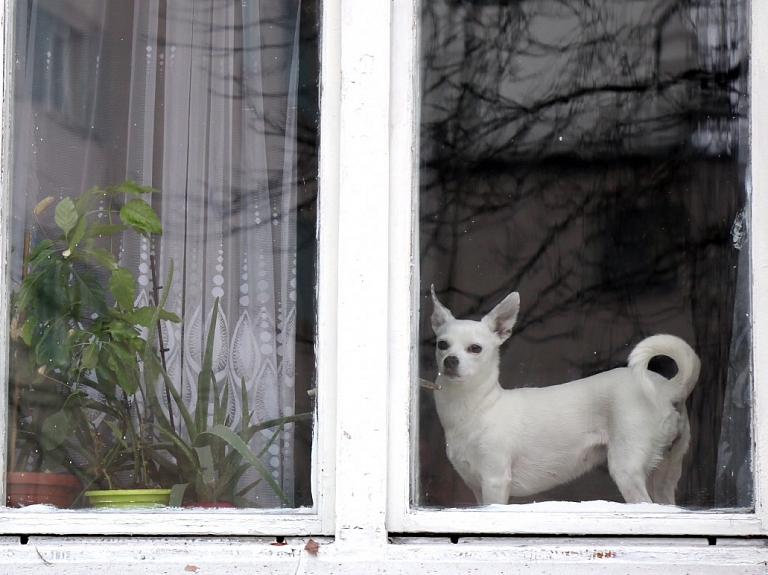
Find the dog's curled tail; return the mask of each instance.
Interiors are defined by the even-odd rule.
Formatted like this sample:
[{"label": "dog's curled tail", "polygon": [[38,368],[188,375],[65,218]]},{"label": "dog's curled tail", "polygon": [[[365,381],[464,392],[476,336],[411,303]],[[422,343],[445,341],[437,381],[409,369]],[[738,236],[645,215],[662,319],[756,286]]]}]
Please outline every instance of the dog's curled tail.
[{"label": "dog's curled tail", "polygon": [[654,385],[647,375],[649,363],[653,357],[661,355],[670,357],[676,362],[678,371],[669,381],[668,385],[672,386],[673,392],[672,403],[684,400],[690,395],[698,380],[700,369],[700,360],[692,348],[685,341],[678,337],[665,334],[661,334],[648,337],[636,345],[629,356],[628,365],[635,372],[636,376],[648,386]]}]

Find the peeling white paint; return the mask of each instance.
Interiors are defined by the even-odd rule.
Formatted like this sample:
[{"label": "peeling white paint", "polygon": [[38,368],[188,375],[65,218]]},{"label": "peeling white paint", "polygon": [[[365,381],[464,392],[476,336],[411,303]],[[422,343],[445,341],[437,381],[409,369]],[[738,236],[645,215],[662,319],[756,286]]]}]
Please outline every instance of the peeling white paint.
[{"label": "peeling white paint", "polygon": [[31,538],[24,544],[13,538],[0,538],[0,573],[19,575],[43,573],[51,575],[78,573],[83,575],[118,571],[124,575],[155,575],[159,573],[191,573],[225,575],[237,573],[266,573],[349,574],[376,573],[399,574],[446,574],[471,573],[479,575],[530,571],[553,573],[657,573],[661,570],[670,575],[689,573],[706,574],[764,574],[767,568],[768,550],[764,541],[740,542],[726,541],[712,546],[705,540],[661,540],[495,539],[463,539],[454,544],[444,539],[395,538],[379,553],[350,553],[329,539],[318,539],[317,554],[305,550],[306,539],[291,539],[280,545],[269,539],[143,539],[125,540],[108,538],[97,540],[42,538]]},{"label": "peeling white paint", "polygon": [[[124,575],[182,573],[438,574],[520,572],[576,573],[767,574],[768,550],[765,539],[737,537],[767,533],[765,464],[768,441],[768,403],[757,389],[757,510],[740,513],[695,513],[680,509],[599,503],[516,506],[438,511],[409,508],[412,425],[410,403],[416,389],[411,372],[414,253],[414,195],[417,165],[418,63],[418,5],[410,0],[326,0],[323,7],[320,230],[319,303],[319,415],[316,427],[313,480],[316,508],[301,510],[137,513],[59,512],[37,508],[0,511],[0,575],[120,573]],[[768,213],[768,162],[754,165],[755,221],[754,266],[756,286],[768,285],[768,225],[761,222]],[[768,35],[754,33],[753,103],[768,99]],[[752,152],[761,158],[767,156],[768,107],[755,105]],[[759,348],[768,343],[768,299],[756,288],[755,341]],[[530,533],[530,537],[463,537],[452,542],[448,537],[391,537],[388,533]],[[753,31],[768,29],[768,3],[753,1]],[[533,538],[533,533],[558,532],[614,535],[610,538]],[[7,219],[7,172],[0,163],[0,225]],[[9,100],[4,100],[2,119],[3,151],[7,155]],[[768,374],[768,354],[756,354],[756,379]],[[658,535],[662,533],[686,536],[667,539],[617,538],[616,534]],[[9,2],[0,13],[0,32],[9,20]],[[7,316],[5,298],[0,298],[0,328]],[[5,419],[0,413],[0,445],[4,445]],[[306,549],[310,536],[318,545],[315,552]],[[0,233],[0,253],[6,253],[5,235]],[[0,353],[0,372],[4,372],[6,358]],[[0,350],[6,332],[0,329]]]}]

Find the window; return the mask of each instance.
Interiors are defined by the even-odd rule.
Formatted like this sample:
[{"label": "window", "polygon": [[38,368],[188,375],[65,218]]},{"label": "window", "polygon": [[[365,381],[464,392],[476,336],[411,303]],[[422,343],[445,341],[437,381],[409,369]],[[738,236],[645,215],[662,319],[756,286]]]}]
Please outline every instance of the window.
[{"label": "window", "polygon": [[[752,137],[747,150],[739,121],[732,141],[722,138],[731,121],[690,120],[689,149],[702,171],[720,161],[722,178],[737,173],[745,178],[726,187],[741,204],[728,217],[727,238],[749,262],[747,288],[727,282],[731,307],[748,306],[751,341],[741,359],[728,348],[730,364],[751,366],[752,397],[744,404],[752,439],[737,445],[753,458],[746,486],[722,507],[714,500],[693,499],[685,507],[658,509],[590,500],[580,488],[535,504],[481,507],[465,495],[435,490],[429,474],[451,474],[429,398],[435,391],[419,388],[418,380],[435,374],[429,286],[434,283],[440,297],[462,317],[471,305],[454,294],[470,274],[449,274],[426,235],[438,226],[429,217],[445,198],[429,189],[439,179],[448,187],[462,183],[486,199],[506,182],[502,173],[467,179],[462,162],[447,163],[461,178],[429,173],[446,149],[435,144],[434,76],[429,76],[429,49],[436,37],[472,48],[471,64],[484,70],[478,78],[463,77],[456,86],[466,90],[466,115],[438,135],[476,155],[494,141],[461,137],[487,116],[492,98],[515,88],[494,56],[485,61],[477,46],[491,39],[495,49],[505,47],[493,27],[518,22],[525,9],[563,3],[443,2],[326,0],[317,8],[320,72],[299,68],[299,85],[319,74],[319,128],[306,139],[318,138],[317,165],[307,172],[307,192],[313,199],[315,175],[319,192],[307,215],[306,241],[317,238],[314,280],[306,296],[317,294],[310,312],[314,375],[294,384],[296,400],[315,401],[309,466],[294,475],[311,488],[290,507],[269,506],[258,510],[158,510],[115,513],[83,509],[53,512],[33,508],[0,510],[5,536],[0,547],[17,564],[103,565],[107,554],[126,551],[125,573],[146,569],[146,558],[171,569],[183,555],[187,571],[253,568],[362,573],[388,567],[407,573],[432,568],[438,573],[451,573],[462,567],[490,570],[499,562],[524,568],[532,563],[587,570],[599,559],[615,570],[639,569],[648,557],[682,573],[703,565],[760,571],[765,560],[763,539],[739,536],[764,535],[766,494],[762,474],[767,429],[762,423],[765,402],[760,383],[767,371],[763,357],[765,303],[758,287],[764,280],[764,167],[749,158],[761,156],[768,123],[757,103],[764,99],[762,82],[750,75],[748,115]],[[541,159],[519,154],[515,161],[542,181],[573,176],[581,198],[594,198],[596,208],[578,219],[580,283],[597,286],[589,294],[614,311],[628,298],[670,297],[688,286],[689,276],[674,270],[690,256],[676,249],[679,236],[668,231],[691,207],[678,196],[657,198],[658,181],[647,181],[643,199],[622,192],[642,179],[643,137],[607,129],[579,149],[590,169],[578,174],[578,158],[560,166],[569,152],[556,139]],[[557,383],[568,360],[571,379],[626,361],[615,342],[629,337],[615,314],[598,315],[582,312],[588,321],[604,320],[610,328],[588,326],[610,343],[586,364],[585,350],[566,340],[554,346],[550,382]],[[201,141],[161,137],[174,112],[162,105],[123,138],[150,143],[123,151],[161,147],[168,158],[179,141],[201,146]],[[513,288],[521,290],[524,315],[536,313],[537,300],[512,280],[485,275],[477,314],[484,313]],[[167,82],[169,55],[163,51],[164,73],[130,67],[153,87],[135,83],[131,94],[112,101],[128,107],[139,98],[179,86]],[[757,5],[739,22],[752,26],[749,69],[763,69],[765,42],[755,31],[768,21],[768,9]],[[6,89],[3,137],[3,168],[15,152],[19,115]],[[172,1],[148,1],[149,9],[115,23],[130,29],[158,14],[154,26],[170,20]],[[136,174],[150,173],[161,180],[165,170],[144,170],[156,160],[138,153],[125,158],[125,173],[142,185]],[[659,54],[680,42],[680,10],[662,29]],[[630,149],[616,151],[626,164],[595,168],[597,157],[615,151],[609,137],[622,137]],[[267,184],[276,193],[285,171],[282,157],[267,156]],[[679,137],[679,118],[671,118],[658,143],[671,156]],[[4,207],[17,200],[15,171],[0,170]],[[654,60],[652,77],[666,78],[680,73],[679,62],[665,57]],[[496,257],[479,227],[470,242],[486,244],[465,266]],[[706,468],[715,473],[722,443],[693,431],[716,461]],[[523,225],[545,222],[540,198],[533,198]],[[743,415],[724,416],[706,421],[725,435],[728,421],[743,426]],[[207,31],[243,30],[241,3],[233,3],[235,27],[209,25]],[[690,156],[674,157],[688,181],[704,178],[690,166]],[[0,446],[9,442],[10,414],[0,410]],[[699,78],[686,84],[703,100],[714,96]],[[0,248],[13,259],[12,246],[23,240],[0,233]],[[508,205],[481,215],[488,221],[510,215]],[[301,32],[314,33],[313,14],[302,13]],[[12,283],[8,281],[0,305],[8,319]],[[6,82],[19,76],[6,47]],[[159,213],[177,221],[187,214],[160,205]],[[447,50],[434,58],[463,67]],[[205,117],[211,136],[228,132]],[[521,238],[494,233],[499,246]],[[10,348],[9,329],[1,329],[0,345]],[[535,357],[533,340],[517,351]],[[128,48],[117,55],[129,62],[138,57]],[[204,165],[190,164],[191,171],[222,165],[214,161]],[[6,16],[20,12],[7,8],[4,29],[16,28]],[[552,336],[551,327],[542,320],[539,334]],[[456,26],[431,27],[440,17]],[[207,3],[179,1],[180,9]],[[693,50],[695,38],[686,36],[684,46]],[[304,548],[310,535],[321,546]],[[232,157],[218,145],[208,151]],[[560,201],[556,188],[544,200]],[[7,354],[1,353],[0,364],[8,372]],[[578,7],[618,4],[592,1]],[[217,282],[200,291],[212,296]],[[244,54],[236,40],[235,61]],[[151,110],[133,108],[141,119]],[[554,271],[568,271],[554,258]],[[733,310],[722,318],[733,326]],[[722,152],[737,144],[740,154]],[[159,65],[161,51],[148,57]],[[723,102],[712,100],[713,109],[722,110]],[[689,301],[679,306],[691,317]],[[602,485],[594,492],[608,499]],[[312,104],[298,99],[299,110]],[[464,206],[483,212],[482,204]],[[54,4],[39,2],[50,13]],[[185,131],[192,121],[174,127]]]},{"label": "window", "polygon": [[[685,508],[752,508],[748,263],[747,170],[747,40],[745,3],[700,2],[690,6],[603,2],[572,9],[557,2],[534,2],[430,5],[424,15],[420,241],[422,294],[433,284],[441,300],[461,317],[486,313],[513,289],[521,293],[521,306],[510,342],[502,348],[501,381],[505,387],[539,387],[586,377],[623,364],[632,347],[655,332],[677,334],[699,350],[701,373],[687,403],[693,436],[676,501]],[[538,479],[561,489],[548,494],[531,484],[519,489],[530,500],[623,500],[604,465],[574,481]],[[452,506],[467,503],[467,490],[442,460],[423,465],[421,504]],[[429,396],[422,402],[420,440],[424,446],[442,442]],[[428,319],[432,305],[422,305],[422,372],[434,371],[434,340]]]},{"label": "window", "polygon": [[[227,506],[261,511],[282,508],[294,516],[317,516],[312,484],[316,314],[315,289],[317,178],[317,2],[284,3],[100,2],[89,4],[29,0],[15,3],[14,17],[13,174],[9,279],[11,306],[6,502],[10,508],[44,502],[88,513],[117,497],[115,491],[160,490],[172,507]],[[64,498],[38,500],[28,481],[54,479],[70,489]]]},{"label": "window", "polygon": [[[750,200],[747,76],[747,4],[736,2],[658,3],[588,3],[577,7],[555,2],[445,2],[422,5],[419,195],[417,308],[417,377],[431,382],[439,373],[456,372],[438,379],[445,391],[425,388],[411,395],[410,491],[401,507],[403,531],[504,533],[553,532],[563,529],[597,533],[682,533],[748,530],[755,520],[755,495],[750,296]],[[631,349],[644,338],[659,333],[673,333],[692,343],[701,360],[701,374],[686,403],[692,436],[676,492],[677,516],[662,518],[663,508],[636,508],[641,526],[609,519],[626,501],[603,450],[590,440],[605,433],[599,410],[584,416],[585,435],[572,427],[577,421],[543,402],[543,413],[529,414],[531,389],[509,396],[496,433],[519,436],[518,443],[491,442],[486,418],[466,428],[455,411],[472,401],[462,386],[480,385],[458,368],[435,361],[467,362],[469,374],[483,346],[455,351],[451,339],[435,332],[431,288],[457,318],[481,319],[514,290],[520,293],[519,313],[510,338],[501,348],[499,383],[506,389],[547,387],[549,401],[558,404],[551,385],[576,380],[625,365]],[[512,478],[498,474],[510,487],[510,506],[478,509],[482,473],[503,448],[514,453]],[[548,468],[537,450],[559,449],[553,435],[575,437],[568,454],[589,443],[572,466]],[[672,379],[676,364],[657,357],[648,368]],[[485,449],[494,454],[481,462],[475,454]]]}]

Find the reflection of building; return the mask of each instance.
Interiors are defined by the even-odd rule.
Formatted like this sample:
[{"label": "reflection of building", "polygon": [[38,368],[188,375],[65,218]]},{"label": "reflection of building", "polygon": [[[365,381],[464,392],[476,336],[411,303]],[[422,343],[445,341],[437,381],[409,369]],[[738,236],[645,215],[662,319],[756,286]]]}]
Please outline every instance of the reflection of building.
[{"label": "reflection of building", "polygon": [[[451,309],[462,315],[486,312],[513,288],[521,292],[521,317],[502,358],[502,383],[508,386],[547,385],[580,377],[624,363],[630,346],[650,333],[673,332],[694,343],[705,362],[700,384],[690,402],[695,438],[684,493],[688,505],[713,506],[723,402],[734,376],[728,372],[732,335],[744,322],[734,326],[734,302],[747,301],[746,287],[735,283],[741,245],[732,238],[732,227],[740,221],[745,200],[744,150],[746,143],[744,10],[735,2],[703,1],[692,7],[661,0],[594,3],[577,7],[559,2],[446,2],[425,7],[422,128],[421,261],[422,288],[434,282]],[[424,299],[421,320],[424,366],[431,364],[429,304]],[[741,501],[751,502],[751,485],[741,485]],[[745,451],[750,441],[736,438]],[[427,434],[435,420],[421,426]],[[432,417],[428,406],[422,412],[423,418]],[[579,491],[559,495],[579,498]],[[738,369],[749,368],[743,357]]]}]

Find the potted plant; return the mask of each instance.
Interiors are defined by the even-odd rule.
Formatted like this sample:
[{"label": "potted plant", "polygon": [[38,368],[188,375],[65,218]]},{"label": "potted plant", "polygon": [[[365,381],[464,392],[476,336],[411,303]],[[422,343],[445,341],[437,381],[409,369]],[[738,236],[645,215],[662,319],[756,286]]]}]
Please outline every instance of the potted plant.
[{"label": "potted plant", "polygon": [[[40,415],[38,422],[47,452],[73,454],[75,471],[87,487],[157,486],[157,467],[148,456],[151,439],[144,412],[136,409],[141,377],[141,367],[157,358],[156,346],[144,336],[160,320],[179,321],[178,317],[164,310],[161,303],[155,306],[136,306],[134,302],[136,281],[131,270],[119,264],[115,256],[117,239],[123,234],[135,233],[147,238],[163,233],[159,218],[150,204],[139,196],[159,191],[129,181],[102,189],[95,186],[76,198],[66,197],[55,204],[53,220],[57,229],[54,236],[41,239],[31,250],[25,260],[27,271],[13,300],[12,338],[24,349],[24,355],[16,358],[17,366],[24,365],[60,391],[56,411]],[[45,198],[33,211],[37,218],[54,203],[53,198]],[[14,429],[22,432],[21,423],[30,419],[22,417]],[[24,454],[17,443],[12,451]]]},{"label": "potted plant", "polygon": [[[166,382],[183,423],[183,430],[176,428],[165,415],[157,394],[149,392],[148,397],[157,415],[154,425],[160,440],[165,439],[165,443],[156,443],[151,456],[175,484],[171,491],[170,505],[204,506],[208,507],[247,506],[253,504],[245,497],[260,481],[266,481],[283,504],[289,504],[289,499],[259,459],[274,442],[286,425],[311,418],[311,413],[296,414],[254,424],[254,415],[244,381],[239,387],[241,410],[239,421],[233,424],[226,410],[232,393],[238,393],[229,379],[217,383],[212,367],[213,352],[220,300],[216,298],[207,333],[205,349],[197,386],[194,412],[190,411],[172,384]],[[255,453],[247,446],[256,433],[271,429],[270,437],[259,453]],[[255,470],[258,479],[238,489],[240,480],[248,470]],[[160,377],[167,377],[162,367],[153,362]]]},{"label": "potted plant", "polygon": [[82,483],[73,471],[70,459],[62,445],[54,446],[51,440],[49,417],[65,408],[66,393],[61,386],[34,370],[29,363],[27,346],[17,338],[10,341],[10,352],[11,358],[9,407],[11,422],[9,437],[8,471],[6,475],[6,506],[17,507],[41,503],[66,508],[73,506],[82,492]]}]

